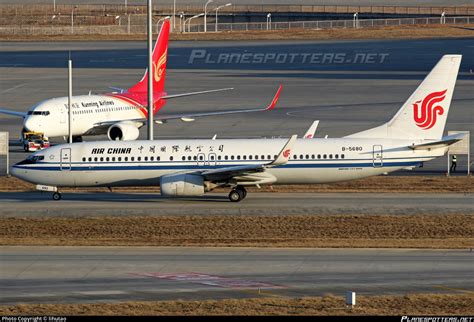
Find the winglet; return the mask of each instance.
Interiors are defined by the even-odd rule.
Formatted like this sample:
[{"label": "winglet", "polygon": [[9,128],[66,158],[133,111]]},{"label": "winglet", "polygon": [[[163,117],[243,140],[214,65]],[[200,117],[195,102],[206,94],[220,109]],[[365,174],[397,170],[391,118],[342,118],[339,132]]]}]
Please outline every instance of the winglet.
[{"label": "winglet", "polygon": [[282,89],[282,85],[279,85],[279,87],[273,99],[270,104],[269,104],[265,110],[270,110],[274,109],[278,101],[280,94],[280,93]]},{"label": "winglet", "polygon": [[315,120],[307,131],[304,136],[305,139],[310,139],[314,138],[314,135],[317,129],[319,122],[319,120]]},{"label": "winglet", "polygon": [[289,159],[291,154],[291,150],[297,138],[297,135],[293,135],[287,142],[275,160],[268,164],[267,166],[274,166],[283,165],[287,163]]}]

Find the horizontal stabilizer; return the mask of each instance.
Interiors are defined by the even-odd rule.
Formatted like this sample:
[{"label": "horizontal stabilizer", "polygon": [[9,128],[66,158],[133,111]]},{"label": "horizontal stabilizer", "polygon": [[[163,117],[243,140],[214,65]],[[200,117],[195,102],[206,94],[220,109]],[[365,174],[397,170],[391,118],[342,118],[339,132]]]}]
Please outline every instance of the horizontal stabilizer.
[{"label": "horizontal stabilizer", "polygon": [[436,148],[440,148],[449,146],[455,143],[460,141],[464,138],[465,134],[461,133],[460,134],[456,134],[448,136],[442,138],[442,140],[430,142],[428,143],[418,144],[414,144],[410,146],[409,147],[414,150],[428,150]]}]

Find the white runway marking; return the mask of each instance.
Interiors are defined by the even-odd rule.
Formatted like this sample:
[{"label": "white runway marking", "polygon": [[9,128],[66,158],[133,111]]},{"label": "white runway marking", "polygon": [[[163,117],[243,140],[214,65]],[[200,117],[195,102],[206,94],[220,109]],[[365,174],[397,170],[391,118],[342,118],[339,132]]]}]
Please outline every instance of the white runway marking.
[{"label": "white runway marking", "polygon": [[22,87],[26,85],[26,83],[22,84],[20,84],[15,86],[2,91],[0,91],[1,94],[3,94],[18,88]]}]

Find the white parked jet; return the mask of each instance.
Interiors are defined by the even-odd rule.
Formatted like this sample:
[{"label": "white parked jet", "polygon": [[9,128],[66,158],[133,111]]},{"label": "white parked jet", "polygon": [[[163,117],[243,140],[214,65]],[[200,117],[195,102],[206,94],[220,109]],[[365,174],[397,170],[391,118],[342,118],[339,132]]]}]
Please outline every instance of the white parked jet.
[{"label": "white parked jet", "polygon": [[[74,141],[82,141],[82,136],[107,134],[110,140],[136,140],[139,135],[139,128],[146,124],[148,112],[147,107],[147,94],[148,70],[142,79],[128,90],[98,95],[81,95],[72,97],[72,133]],[[217,112],[196,112],[184,114],[162,115],[158,112],[165,104],[168,99],[233,89],[229,88],[172,95],[168,95],[164,90],[165,84],[166,69],[170,23],[167,19],[163,25],[153,51],[153,80],[154,102],[153,113],[157,113],[156,122],[161,123],[173,119],[180,119],[184,121],[192,121],[198,117],[238,113],[255,112],[273,109],[278,99],[281,89],[281,85],[271,104],[266,108],[230,110]],[[23,125],[23,132],[41,132],[47,137],[68,137],[68,97],[62,97],[45,100],[34,106],[27,113],[0,109],[0,113],[24,118]]]},{"label": "white parked jet", "polygon": [[53,191],[53,199],[61,199],[58,188],[63,187],[98,186],[161,186],[161,193],[165,196],[199,196],[218,187],[230,187],[230,201],[239,201],[246,197],[246,186],[269,184],[300,184],[325,183],[362,178],[414,167],[445,154],[449,145],[462,139],[462,135],[443,136],[444,130],[461,60],[461,55],[445,55],[438,63],[390,121],[380,126],[341,138],[321,139],[296,139],[296,134],[289,139],[246,139],[168,140],[121,142],[91,142],[59,145],[36,153],[27,159],[14,165],[12,171],[14,176],[36,184],[38,189]]}]

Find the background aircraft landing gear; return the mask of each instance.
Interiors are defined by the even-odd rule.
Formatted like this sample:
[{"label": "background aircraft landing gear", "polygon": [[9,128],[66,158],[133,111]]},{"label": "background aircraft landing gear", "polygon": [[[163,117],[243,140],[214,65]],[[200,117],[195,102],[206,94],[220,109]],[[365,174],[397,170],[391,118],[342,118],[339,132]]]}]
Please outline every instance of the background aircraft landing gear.
[{"label": "background aircraft landing gear", "polygon": [[242,186],[238,186],[231,190],[231,191],[229,194],[229,198],[231,202],[238,202],[242,200],[246,197],[247,193],[246,189]]},{"label": "background aircraft landing gear", "polygon": [[52,199],[56,201],[61,200],[61,193],[57,192],[54,192],[52,196]]}]

